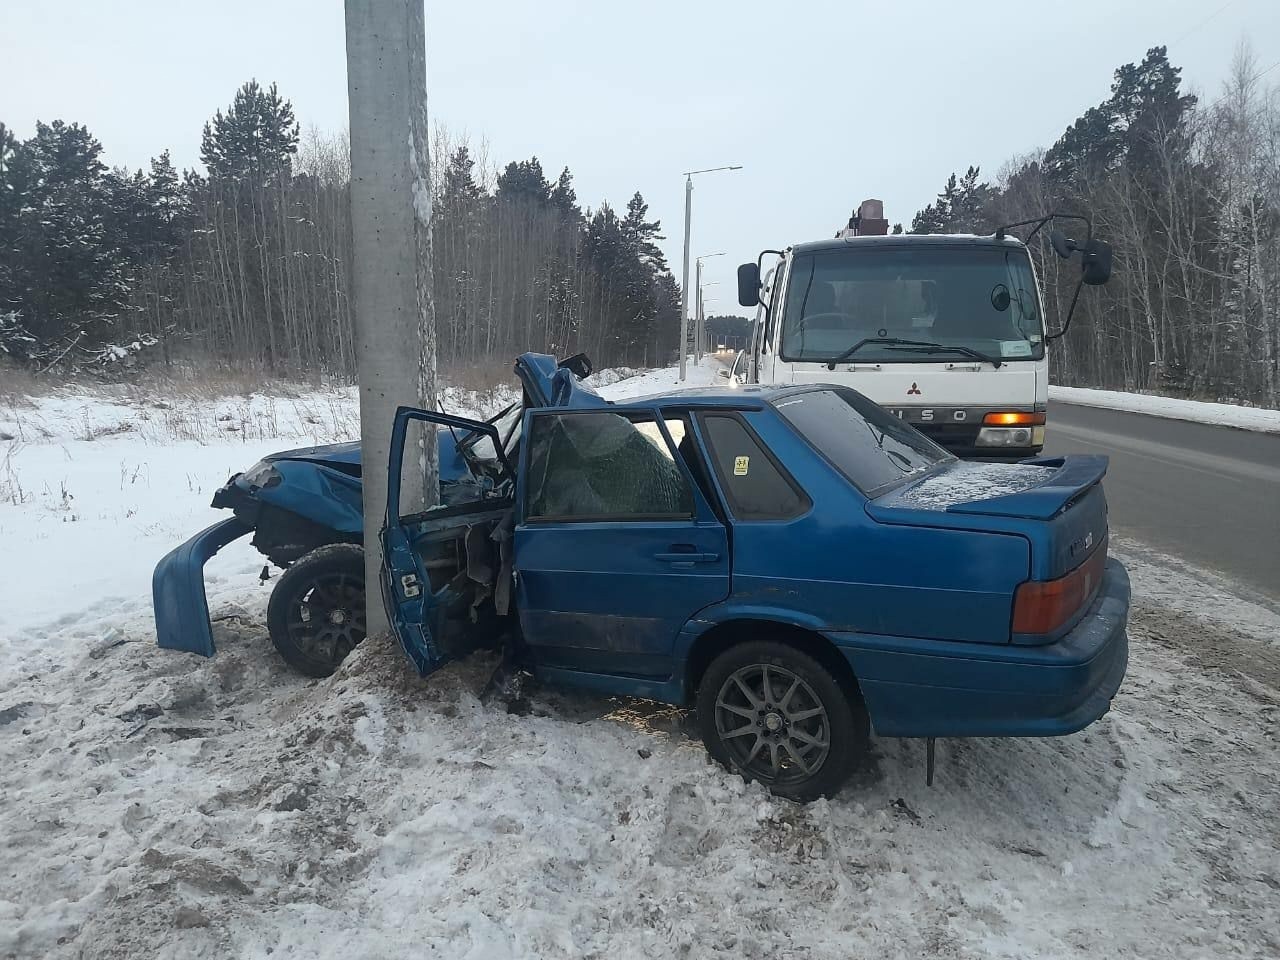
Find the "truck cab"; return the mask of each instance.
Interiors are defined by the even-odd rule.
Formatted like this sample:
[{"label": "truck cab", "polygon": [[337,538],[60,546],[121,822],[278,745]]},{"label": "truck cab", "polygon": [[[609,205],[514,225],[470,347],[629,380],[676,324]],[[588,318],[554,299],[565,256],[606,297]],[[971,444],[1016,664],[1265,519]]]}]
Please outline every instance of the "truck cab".
[{"label": "truck cab", "polygon": [[[1016,460],[1039,455],[1044,443],[1048,390],[1048,340],[1041,292],[1027,244],[1001,230],[991,235],[889,235],[877,201],[867,201],[834,239],[797,244],[783,251],[766,251],[757,262],[739,267],[739,301],[758,308],[750,349],[741,355],[733,376],[741,382],[781,385],[825,382],[851,386],[961,458]],[[762,278],[760,262],[770,253],[778,257]],[[1055,248],[1085,251],[1065,238]],[[1081,282],[1099,282],[1097,269],[1088,275]]]}]

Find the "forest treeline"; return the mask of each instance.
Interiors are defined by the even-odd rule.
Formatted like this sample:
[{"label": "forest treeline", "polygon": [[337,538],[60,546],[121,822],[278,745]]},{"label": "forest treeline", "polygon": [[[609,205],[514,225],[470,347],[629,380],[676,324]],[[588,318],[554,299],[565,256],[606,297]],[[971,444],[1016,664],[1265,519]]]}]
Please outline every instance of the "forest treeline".
[{"label": "forest treeline", "polygon": [[[1092,215],[1094,234],[1114,244],[1115,264],[1110,284],[1084,292],[1067,335],[1053,343],[1052,382],[1280,406],[1280,94],[1263,81],[1279,64],[1261,68],[1244,46],[1237,52],[1226,90],[1209,103],[1187,93],[1164,47],[1154,47],[1141,62],[1116,69],[1109,97],[1074,121],[1048,150],[1010,161],[993,183],[983,181],[976,166],[950,178],[936,200],[916,215],[909,232],[990,232],[997,226],[1057,210]],[[1033,244],[1051,326],[1065,315],[1079,275],[1078,260],[1067,264],[1051,254],[1043,233]],[[1068,235],[1080,235],[1081,226],[1062,223]]]},{"label": "forest treeline", "polygon": [[[40,372],[89,367],[110,370],[143,360],[196,362],[275,374],[352,374],[348,149],[343,137],[301,132],[289,102],[276,90],[250,82],[203,128],[201,172],[178,172],[164,153],[145,172],[106,168],[99,143],[79,124],[41,123],[32,138],[20,142],[0,123],[0,356]],[[1210,103],[1189,94],[1162,46],[1115,70],[1110,96],[1075,120],[1049,149],[1011,160],[991,182],[974,166],[955,176],[909,226],[912,232],[979,232],[1054,210],[1090,214],[1094,232],[1116,246],[1112,283],[1082,295],[1071,330],[1051,352],[1055,382],[1280,405],[1280,98],[1246,48],[1237,53],[1226,90]],[[658,249],[659,229],[639,192],[621,209],[580,205],[568,170],[549,178],[536,158],[493,165],[482,146],[436,132],[432,168],[435,299],[441,363],[487,363],[530,348],[560,354],[586,349],[600,365],[668,362],[679,308],[679,287]],[[1046,254],[1040,238],[1033,244],[1052,328],[1070,302],[1079,268]]]},{"label": "forest treeline", "polygon": [[[0,123],[0,356],[40,372],[89,368],[109,372],[149,362],[196,362],[283,375],[354,374],[350,290],[349,151],[344,138],[301,132],[290,104],[276,89],[249,82],[204,126],[200,153],[205,173],[176,171],[167,152],[152,160],[148,172],[106,168],[98,142],[83,125],[41,122],[32,138],[20,142]],[[587,210],[577,200],[569,169],[550,182],[536,157],[492,169],[470,144],[436,131],[431,177],[434,200],[433,259],[440,362],[482,363],[529,349],[564,354],[586,349],[601,364],[652,365],[674,349],[680,290],[655,242],[663,237],[638,191],[619,212],[606,203]]]}]

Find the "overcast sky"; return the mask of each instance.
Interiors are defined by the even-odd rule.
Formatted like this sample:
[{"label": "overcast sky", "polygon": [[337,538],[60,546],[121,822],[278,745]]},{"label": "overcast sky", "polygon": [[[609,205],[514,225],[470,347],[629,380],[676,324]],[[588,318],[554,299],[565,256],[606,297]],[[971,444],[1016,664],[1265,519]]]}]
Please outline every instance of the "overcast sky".
[{"label": "overcast sky", "polygon": [[[452,129],[489,141],[491,157],[504,162],[537,154],[550,177],[570,166],[581,203],[622,205],[639,188],[664,224],[667,256],[679,276],[685,170],[739,162],[745,170],[695,178],[693,253],[727,253],[708,262],[710,313],[735,311],[732,268],[761,249],[833,234],[861,198],[883,198],[890,221],[905,221],[934,196],[952,170],[977,162],[991,176],[1012,156],[1049,145],[1082,110],[1105,99],[1115,66],[1140,59],[1150,46],[1164,43],[1190,89],[1217,98],[1238,42],[1248,37],[1261,70],[1280,63],[1280,0],[1111,0],[920,2],[619,2],[427,0],[428,89],[432,116]],[[103,143],[106,162],[137,167],[167,147],[179,166],[197,166],[201,126],[248,78],[277,83],[303,123],[335,131],[347,125],[343,12],[341,0],[0,0],[0,44],[6,64],[0,92],[0,119],[25,138],[38,120],[80,121]],[[1280,65],[1264,81],[1280,83]]]}]

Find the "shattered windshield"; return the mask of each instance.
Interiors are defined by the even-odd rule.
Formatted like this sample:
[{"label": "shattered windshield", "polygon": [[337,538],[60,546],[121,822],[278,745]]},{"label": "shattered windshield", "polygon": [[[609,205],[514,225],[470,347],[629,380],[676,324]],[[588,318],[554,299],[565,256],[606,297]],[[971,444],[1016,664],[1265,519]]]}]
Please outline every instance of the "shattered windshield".
[{"label": "shattered windshield", "polygon": [[[895,338],[963,348],[1005,361],[1038,359],[1044,356],[1043,320],[1029,257],[1022,248],[935,246],[922,247],[848,248],[798,256],[791,270],[786,301],[781,357],[793,361],[823,361],[837,356],[865,338]],[[929,350],[919,346],[867,343],[849,362],[953,362],[966,356],[960,352]]]},{"label": "shattered windshield", "polygon": [[[509,406],[487,421],[494,426],[501,441],[505,453],[511,459],[519,439],[524,409],[520,402]],[[462,441],[467,454],[473,461],[494,462],[498,460],[491,437],[485,434],[473,434]]]}]

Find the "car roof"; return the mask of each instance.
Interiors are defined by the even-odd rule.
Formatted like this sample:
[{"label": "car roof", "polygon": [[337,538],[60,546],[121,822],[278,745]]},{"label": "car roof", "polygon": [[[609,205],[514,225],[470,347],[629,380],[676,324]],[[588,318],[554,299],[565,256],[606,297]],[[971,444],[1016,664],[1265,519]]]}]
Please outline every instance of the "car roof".
[{"label": "car roof", "polygon": [[783,397],[820,390],[837,388],[834,384],[813,383],[796,386],[788,385],[753,385],[698,387],[611,402],[610,406],[615,409],[715,408],[745,410],[757,410]]},{"label": "car roof", "polygon": [[878,236],[858,236],[800,243],[792,247],[793,254],[805,254],[855,248],[891,248],[907,246],[1013,248],[1025,248],[1025,244],[1016,238],[1008,235],[998,239],[995,235],[949,234],[899,234]]}]

